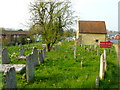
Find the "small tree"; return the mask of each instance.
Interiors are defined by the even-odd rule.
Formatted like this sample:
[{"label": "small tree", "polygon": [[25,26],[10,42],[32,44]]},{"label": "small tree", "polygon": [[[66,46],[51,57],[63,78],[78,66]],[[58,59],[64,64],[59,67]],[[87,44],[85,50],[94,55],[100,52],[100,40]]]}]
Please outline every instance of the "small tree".
[{"label": "small tree", "polygon": [[42,38],[45,44],[46,42],[48,50],[49,52],[52,47],[57,41],[58,40],[63,36],[63,32],[64,28],[70,28],[68,27],[72,24],[72,20],[74,17],[72,16],[73,12],[70,8],[71,6],[70,2],[60,2],[56,0],[53,2],[43,2],[37,1],[32,4],[31,3],[30,11],[32,15],[31,19],[32,23],[32,28],[31,26],[30,30],[32,33],[33,34],[41,34]]}]

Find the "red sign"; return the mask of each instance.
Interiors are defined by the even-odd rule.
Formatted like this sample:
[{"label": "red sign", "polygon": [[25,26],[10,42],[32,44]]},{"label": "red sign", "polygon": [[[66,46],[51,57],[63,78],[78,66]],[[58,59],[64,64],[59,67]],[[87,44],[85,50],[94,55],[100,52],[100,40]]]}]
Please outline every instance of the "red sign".
[{"label": "red sign", "polygon": [[112,42],[108,41],[106,42],[100,42],[100,48],[112,48]]}]

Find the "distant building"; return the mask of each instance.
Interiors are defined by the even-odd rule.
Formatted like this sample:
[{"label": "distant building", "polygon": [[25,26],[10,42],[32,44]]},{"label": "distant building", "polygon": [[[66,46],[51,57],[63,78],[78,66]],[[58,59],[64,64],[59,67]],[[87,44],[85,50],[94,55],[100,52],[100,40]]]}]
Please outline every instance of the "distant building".
[{"label": "distant building", "polygon": [[80,44],[87,45],[92,45],[99,44],[101,40],[102,41],[106,41],[106,34],[107,34],[106,30],[106,26],[104,21],[78,21],[78,26],[77,35],[76,39],[78,40]]},{"label": "distant building", "polygon": [[13,42],[15,40],[19,40],[19,38],[23,37],[21,38],[26,38],[28,34],[29,31],[8,31],[4,30],[6,31],[1,31],[0,34],[0,38],[1,40],[5,40],[9,42]]}]

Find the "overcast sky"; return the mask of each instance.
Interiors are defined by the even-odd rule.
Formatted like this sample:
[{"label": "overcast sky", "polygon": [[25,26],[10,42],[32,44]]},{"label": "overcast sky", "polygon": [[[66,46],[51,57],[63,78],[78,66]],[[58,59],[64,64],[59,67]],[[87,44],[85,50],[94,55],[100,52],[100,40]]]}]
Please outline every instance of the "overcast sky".
[{"label": "overcast sky", "polygon": [[[76,15],[78,15],[80,20],[103,21],[107,22],[106,23],[106,28],[110,30],[116,30],[117,32],[118,28],[118,3],[120,0],[71,0],[73,7],[72,9],[76,11]],[[10,28],[21,29],[28,29],[28,27],[26,27],[26,25],[29,19],[29,3],[34,0],[0,0],[0,27]]]}]

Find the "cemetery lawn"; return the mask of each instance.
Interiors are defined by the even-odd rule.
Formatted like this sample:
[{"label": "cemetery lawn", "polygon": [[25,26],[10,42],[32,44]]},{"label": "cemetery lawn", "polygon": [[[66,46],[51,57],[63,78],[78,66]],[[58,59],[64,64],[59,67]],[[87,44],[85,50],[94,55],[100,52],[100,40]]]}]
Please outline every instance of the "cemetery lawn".
[{"label": "cemetery lawn", "polygon": [[[34,79],[32,83],[27,83],[27,80],[24,78],[22,78],[23,74],[17,74],[17,87],[20,88],[96,88],[95,83],[96,77],[99,76],[100,60],[100,55],[95,54],[98,52],[96,50],[90,51],[84,50],[82,47],[78,46],[77,47],[77,58],[78,59],[74,60],[74,56],[73,49],[69,47],[74,46],[74,42],[70,41],[71,42],[64,41],[61,46],[57,46],[56,44],[57,50],[55,51],[53,50],[49,52],[47,52],[44,64],[40,64],[40,65],[35,67],[35,75]],[[112,53],[108,53],[108,48],[107,51],[107,59],[108,69],[106,73],[105,74],[105,79],[100,81],[100,88],[118,88],[118,62],[116,54],[114,47],[112,49]],[[11,57],[12,59],[11,64],[24,64],[27,62],[24,60],[16,60],[15,57],[19,56],[19,47],[15,46],[10,46],[12,47],[8,47],[9,53],[9,55],[13,55],[11,54],[16,53],[12,56]],[[27,55],[31,53],[32,51],[26,44],[25,46],[25,55]],[[37,48],[42,48],[41,43],[37,43]],[[80,62],[83,61],[83,66],[82,68]],[[103,53],[103,49],[99,49],[101,50],[100,53],[101,54]],[[89,47],[88,45],[87,47]]]}]

